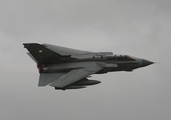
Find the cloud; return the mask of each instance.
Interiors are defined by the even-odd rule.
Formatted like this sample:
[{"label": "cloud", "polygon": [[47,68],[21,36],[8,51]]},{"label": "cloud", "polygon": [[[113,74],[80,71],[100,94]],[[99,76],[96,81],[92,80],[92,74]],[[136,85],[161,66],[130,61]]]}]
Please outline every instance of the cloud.
[{"label": "cloud", "polygon": [[[137,1],[133,0],[129,1],[111,0],[104,1],[90,0],[83,1],[75,0],[67,0],[63,1],[59,0],[32,0],[28,1],[18,0],[13,1],[5,0],[1,0],[0,5],[0,51],[1,59],[0,76],[1,82],[0,86],[1,104],[1,111],[3,111],[0,115],[2,119],[51,119],[69,119],[67,118],[80,119],[128,119],[135,120],[144,118],[148,120],[154,119],[159,120],[165,118],[170,119],[170,101],[171,97],[169,92],[170,90],[170,64],[171,55],[170,46],[171,30],[170,1],[166,0]],[[136,70],[130,73],[124,72],[109,73],[104,75],[93,75],[93,79],[101,80],[103,82],[99,85],[90,87],[86,89],[69,91],[56,91],[49,86],[42,88],[37,87],[38,79],[39,75],[33,61],[26,55],[26,51],[23,47],[22,43],[28,43],[26,42],[46,43],[73,48],[91,51],[107,51],[119,54],[127,54],[159,62],[161,64],[155,64],[146,68]]]}]

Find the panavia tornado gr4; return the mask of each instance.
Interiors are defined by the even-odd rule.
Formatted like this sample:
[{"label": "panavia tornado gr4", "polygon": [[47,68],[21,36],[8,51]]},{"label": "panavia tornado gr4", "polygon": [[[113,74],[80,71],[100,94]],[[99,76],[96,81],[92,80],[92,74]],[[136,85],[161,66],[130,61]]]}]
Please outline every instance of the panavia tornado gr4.
[{"label": "panavia tornado gr4", "polygon": [[134,57],[127,55],[115,55],[114,56],[112,52],[96,52],[98,53],[93,52],[77,50],[63,47],[46,44],[28,43],[23,43],[24,47],[29,51],[28,55],[37,63],[37,67],[40,74],[38,87],[39,86],[44,86],[49,85],[53,87],[57,90],[76,89],[85,88],[90,85],[94,85],[102,82],[95,80],[89,80],[90,75],[95,74],[103,74],[108,72],[123,71],[132,71],[135,69],[153,64],[153,62],[147,60]]}]

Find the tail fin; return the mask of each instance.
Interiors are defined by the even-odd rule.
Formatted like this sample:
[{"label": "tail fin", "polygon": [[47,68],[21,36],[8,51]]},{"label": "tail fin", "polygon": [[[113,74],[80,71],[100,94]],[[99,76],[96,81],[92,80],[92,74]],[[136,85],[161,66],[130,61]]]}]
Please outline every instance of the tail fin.
[{"label": "tail fin", "polygon": [[31,54],[28,56],[32,56],[33,59],[39,64],[45,64],[52,63],[58,60],[63,56],[47,48],[46,47],[45,45],[41,45],[36,43],[25,43],[23,44],[24,46],[30,53],[27,54]]}]

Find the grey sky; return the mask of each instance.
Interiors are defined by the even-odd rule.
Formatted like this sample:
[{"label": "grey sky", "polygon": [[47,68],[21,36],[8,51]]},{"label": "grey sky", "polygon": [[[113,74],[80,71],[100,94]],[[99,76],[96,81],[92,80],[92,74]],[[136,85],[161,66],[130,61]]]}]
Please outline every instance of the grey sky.
[{"label": "grey sky", "polygon": [[[124,0],[107,0],[103,1],[99,0],[88,0],[84,1],[76,0],[28,0],[0,0],[0,53],[1,57],[0,72],[0,93],[1,97],[0,102],[0,120],[21,120],[40,119],[44,120],[49,119],[57,119],[64,120],[68,119],[79,120],[102,120],[106,119],[125,120],[171,120],[171,82],[170,77],[171,41],[171,18],[170,11],[171,1],[167,0],[132,0],[128,1]],[[93,79],[100,80],[102,83],[98,85],[79,90],[55,91],[52,87],[48,86],[43,88],[37,87],[39,74],[36,69],[35,63],[26,55],[26,51],[21,44],[27,42],[47,43],[62,46],[90,51],[106,51],[118,54],[127,54],[161,63],[159,63],[131,72],[118,72],[101,75],[93,75]]]}]

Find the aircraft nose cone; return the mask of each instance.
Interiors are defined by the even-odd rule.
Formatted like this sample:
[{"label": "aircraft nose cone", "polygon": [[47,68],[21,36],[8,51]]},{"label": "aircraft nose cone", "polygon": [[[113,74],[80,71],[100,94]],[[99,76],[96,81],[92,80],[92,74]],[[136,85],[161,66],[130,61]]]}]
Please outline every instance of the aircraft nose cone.
[{"label": "aircraft nose cone", "polygon": [[142,67],[143,67],[153,64],[154,62],[147,60],[143,59],[142,62]]}]

